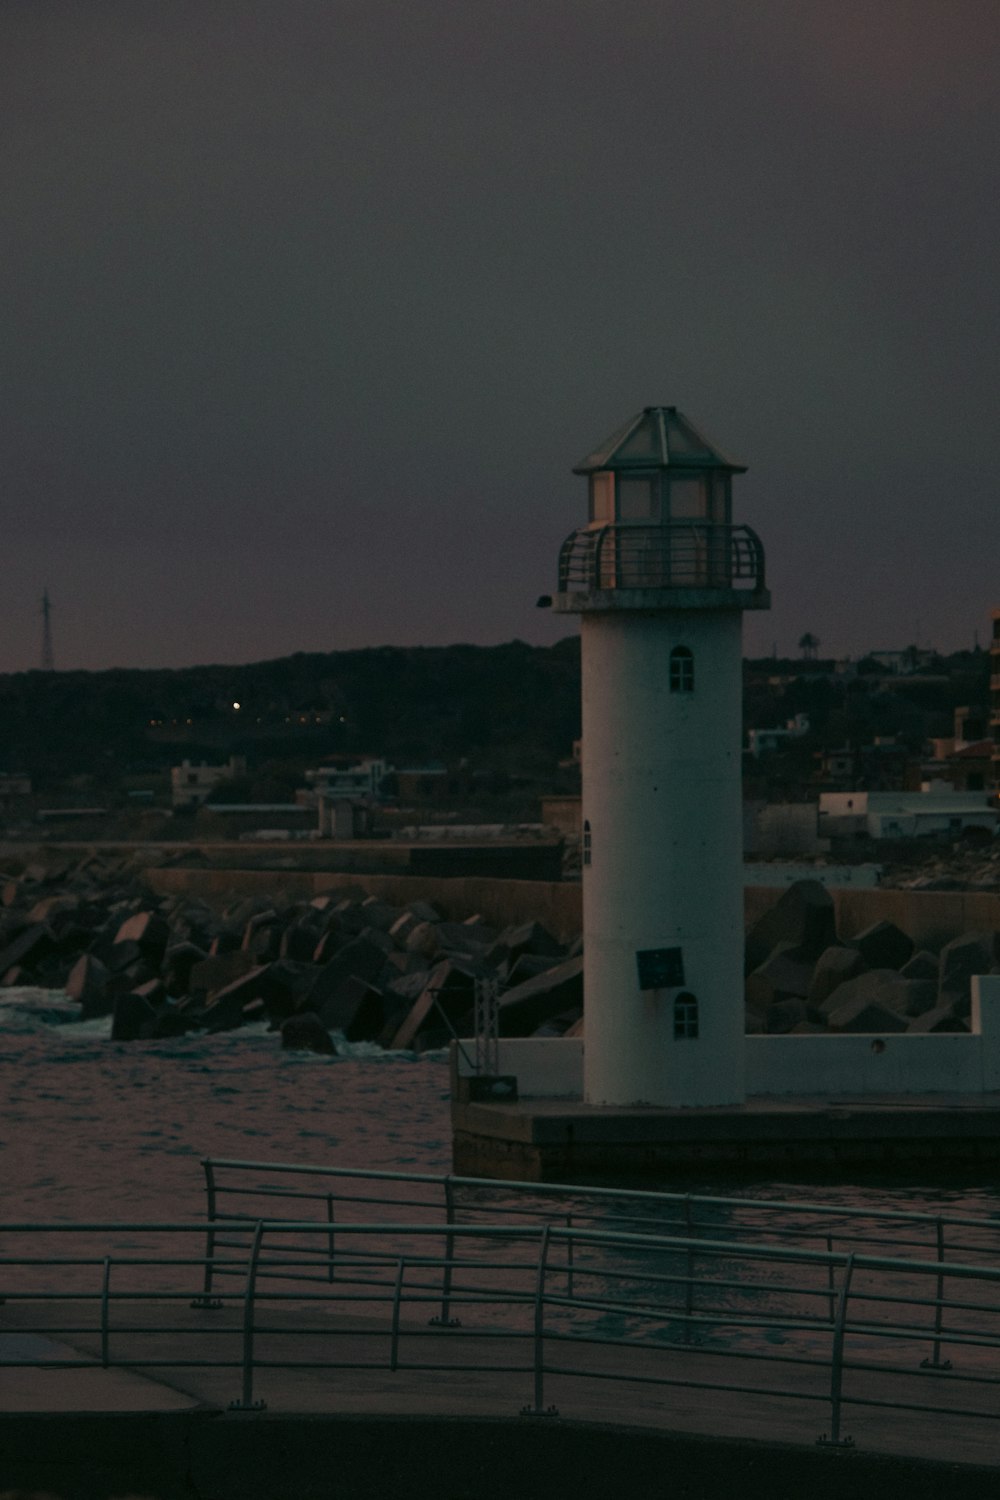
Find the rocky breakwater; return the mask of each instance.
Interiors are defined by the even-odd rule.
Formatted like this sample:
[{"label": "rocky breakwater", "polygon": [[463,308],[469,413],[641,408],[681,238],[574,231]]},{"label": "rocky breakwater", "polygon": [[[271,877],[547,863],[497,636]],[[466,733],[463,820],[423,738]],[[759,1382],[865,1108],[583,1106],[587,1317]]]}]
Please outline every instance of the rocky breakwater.
[{"label": "rocky breakwater", "polygon": [[[222,1032],[253,1022],[267,1022],[286,1046],[333,1052],[337,1037],[394,1049],[426,1050],[472,1032],[477,981],[492,980],[498,988],[501,1036],[580,1035],[583,1028],[583,941],[562,945],[535,920],[498,931],[476,915],[449,914],[423,901],[395,907],[358,889],[300,900],[278,896],[231,899],[217,907],[187,895],[156,896],[129,861],[93,856],[63,867],[32,866],[0,880],[0,986],[65,991],[61,1018],[111,1017],[111,1037],[121,1042],[173,1037],[189,1031]],[[835,902],[823,884],[805,879],[789,887],[746,933],[746,1029],[752,1033],[855,1032],[957,1032],[969,1030],[971,976],[1000,971],[1000,932],[960,933],[938,951],[917,950],[909,935],[885,920],[846,936],[837,933]]]},{"label": "rocky breakwater", "polygon": [[423,1050],[471,1033],[477,980],[494,980],[500,991],[500,1030],[502,1035],[563,1034],[582,1024],[583,982],[580,942],[564,947],[536,921],[498,931],[474,915],[456,921],[424,901],[397,908],[357,890],[305,900],[234,899],[219,910],[189,896],[156,897],[129,863],[90,858],[64,868],[30,867],[3,883],[0,923],[0,986],[35,986],[65,990],[80,1020],[111,1016],[111,1039],[124,1042],[171,1037],[190,1031],[221,1032],[253,1022],[267,1022],[285,1046],[333,1052],[332,1034],[396,1049]]},{"label": "rocky breakwater", "polygon": [[747,1031],[753,1033],[925,1033],[964,1032],[970,1030],[971,976],[1000,972],[1000,933],[992,931],[959,933],[938,951],[918,950],[913,940],[892,922],[880,921],[847,937],[838,937],[834,902],[828,890],[816,881],[801,881],[791,886],[746,934],[746,987]]}]

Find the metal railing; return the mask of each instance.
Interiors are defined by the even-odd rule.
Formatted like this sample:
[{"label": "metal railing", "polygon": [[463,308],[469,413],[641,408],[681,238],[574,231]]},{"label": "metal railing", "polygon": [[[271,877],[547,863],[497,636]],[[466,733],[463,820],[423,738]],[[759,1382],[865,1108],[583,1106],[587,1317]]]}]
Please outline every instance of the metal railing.
[{"label": "metal railing", "polygon": [[477,1223],[544,1223],[674,1235],[802,1245],[831,1252],[838,1249],[1000,1265],[1000,1218],[985,1215],[953,1214],[730,1196],[500,1181],[449,1174],[425,1174],[209,1157],[202,1160],[206,1194],[205,1296],[211,1298],[218,1276],[227,1274],[216,1261],[219,1254],[245,1253],[251,1226],[261,1217],[304,1220],[315,1214],[325,1226],[331,1255],[327,1274],[332,1275],[338,1226],[354,1221]]},{"label": "metal railing", "polygon": [[765,565],[763,545],[751,528],[700,521],[677,521],[662,525],[619,524],[581,528],[571,534],[562,545],[559,561],[559,592],[628,589],[765,589]]},{"label": "metal railing", "polygon": [[[844,1409],[904,1412],[987,1425],[1000,1436],[1000,1268],[957,1261],[810,1248],[802,1244],[541,1223],[341,1223],[332,1246],[324,1222],[259,1218],[237,1257],[215,1256],[215,1268],[239,1276],[225,1303],[190,1295],[207,1259],[190,1251],[204,1224],[10,1224],[0,1226],[0,1268],[6,1304],[0,1309],[0,1366],[234,1372],[234,1410],[260,1409],[258,1392],[277,1371],[304,1372],[333,1405],[349,1371],[353,1391],[366,1371],[491,1377],[496,1404],[541,1415],[585,1385],[598,1385],[606,1402],[624,1384],[630,1405],[648,1391],[721,1392],[825,1413],[824,1441],[844,1444]],[[52,1354],[8,1352],[9,1334],[47,1337]]]}]

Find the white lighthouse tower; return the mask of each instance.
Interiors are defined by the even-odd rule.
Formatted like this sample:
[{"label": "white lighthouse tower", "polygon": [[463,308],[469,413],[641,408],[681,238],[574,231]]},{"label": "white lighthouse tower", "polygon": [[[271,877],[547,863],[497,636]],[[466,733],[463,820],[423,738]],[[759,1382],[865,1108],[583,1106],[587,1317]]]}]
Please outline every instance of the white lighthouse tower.
[{"label": "white lighthouse tower", "polygon": [[707,1106],[744,1100],[743,901],[741,769],[741,626],[743,610],[769,608],[762,546],[751,529],[731,523],[731,477],[746,467],[728,460],[674,407],[647,407],[574,468],[589,479],[589,521],[562,545],[555,609],[581,615],[582,661],[583,891],[585,987],[585,1100],[595,1105]]}]

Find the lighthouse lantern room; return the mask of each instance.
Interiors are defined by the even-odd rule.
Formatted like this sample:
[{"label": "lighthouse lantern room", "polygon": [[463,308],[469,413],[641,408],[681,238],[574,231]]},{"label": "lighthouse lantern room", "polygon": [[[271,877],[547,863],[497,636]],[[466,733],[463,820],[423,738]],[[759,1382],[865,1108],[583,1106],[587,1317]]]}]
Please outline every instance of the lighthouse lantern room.
[{"label": "lighthouse lantern room", "polygon": [[556,611],[580,614],[582,649],[583,902],[585,985],[584,1091],[593,1105],[705,1106],[738,1103],[744,1098],[743,909],[741,762],[742,611],[769,607],[762,545],[751,529],[731,523],[731,481],[746,468],[725,457],[675,407],[646,407],[573,469],[589,479],[589,519],[561,547]]}]

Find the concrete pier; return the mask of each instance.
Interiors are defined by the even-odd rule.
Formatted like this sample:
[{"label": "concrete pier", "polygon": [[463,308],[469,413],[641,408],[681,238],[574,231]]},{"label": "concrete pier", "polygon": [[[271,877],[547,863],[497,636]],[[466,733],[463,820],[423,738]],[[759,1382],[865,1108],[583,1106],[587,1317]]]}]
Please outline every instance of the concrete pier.
[{"label": "concrete pier", "polygon": [[786,1172],[822,1176],[915,1172],[922,1176],[1000,1162],[1000,1093],[898,1097],[751,1099],[739,1106],[707,1108],[595,1107],[574,1100],[528,1099],[510,1103],[469,1101],[458,1088],[452,1104],[454,1170],[459,1174],[525,1181],[587,1183],[658,1181],[663,1185],[680,1176],[770,1176]]}]

